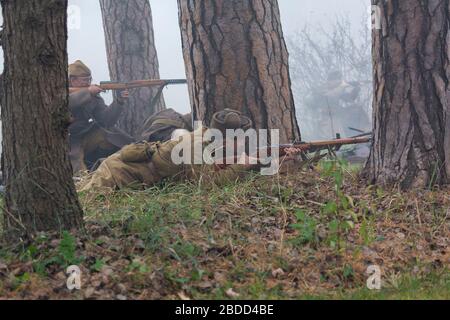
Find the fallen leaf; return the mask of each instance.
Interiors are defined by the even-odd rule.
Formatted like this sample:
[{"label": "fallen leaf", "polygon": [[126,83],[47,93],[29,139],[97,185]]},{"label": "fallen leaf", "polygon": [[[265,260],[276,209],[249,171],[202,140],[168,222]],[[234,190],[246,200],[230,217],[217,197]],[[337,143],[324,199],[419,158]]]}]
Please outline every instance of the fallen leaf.
[{"label": "fallen leaf", "polygon": [[216,272],[214,274],[214,278],[217,282],[222,283],[226,281],[226,275],[224,273]]},{"label": "fallen leaf", "polygon": [[236,298],[240,296],[240,295],[233,290],[233,288],[229,288],[229,289],[225,291],[225,293],[228,297],[232,298]]},{"label": "fallen leaf", "polygon": [[84,292],[84,296],[87,300],[88,299],[94,294],[95,290],[95,288],[91,287],[87,288]]},{"label": "fallen leaf", "polygon": [[280,268],[277,269],[272,271],[272,276],[275,278],[279,277],[277,276],[282,276],[286,273]]},{"label": "fallen leaf", "polygon": [[405,239],[405,237],[406,237],[404,233],[399,232],[399,233],[396,234],[396,236],[400,239]]},{"label": "fallen leaf", "polygon": [[183,291],[178,293],[178,297],[182,300],[186,301],[191,300],[190,298],[186,296],[184,292]]},{"label": "fallen leaf", "polygon": [[117,285],[117,289],[122,293],[125,293],[127,290],[126,286],[124,284],[120,283]]}]

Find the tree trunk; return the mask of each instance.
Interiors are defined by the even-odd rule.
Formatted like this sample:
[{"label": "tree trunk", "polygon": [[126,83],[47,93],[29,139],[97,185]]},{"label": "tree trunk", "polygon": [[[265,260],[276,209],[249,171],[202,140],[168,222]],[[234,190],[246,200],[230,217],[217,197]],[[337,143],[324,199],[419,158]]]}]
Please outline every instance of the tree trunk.
[{"label": "tree trunk", "polygon": [[291,83],[288,64],[288,54],[281,26],[279,8],[276,0],[178,0],[183,50],[191,100],[196,120],[201,119],[208,125],[214,113],[225,108],[237,109],[251,117],[257,129],[280,129],[280,142],[287,142],[301,139],[295,115],[295,108],[291,88]]},{"label": "tree trunk", "polygon": [[[159,64],[154,39],[152,15],[149,0],[100,0],[106,43],[108,61],[111,80],[116,81],[124,81],[146,79],[159,79]],[[129,100],[127,107],[117,125],[130,134],[134,136],[144,121],[151,115],[166,108],[163,95],[152,108],[151,103],[159,88],[153,87],[149,88],[134,89]]]},{"label": "tree trunk", "polygon": [[374,30],[373,39],[374,71],[374,140],[369,160],[366,166],[365,173],[372,183],[389,184],[397,184],[406,189],[412,187],[424,187],[436,183],[447,183],[450,176],[450,33],[450,0],[423,1],[419,0],[393,0],[389,1],[373,0],[373,4],[379,6],[381,13],[381,30]]},{"label": "tree trunk", "polygon": [[3,92],[1,106],[4,166],[3,172],[6,183],[6,191],[4,211],[5,230],[12,236],[31,235],[40,231],[54,231],[69,230],[82,227],[82,210],[80,206],[72,177],[72,171],[68,155],[68,134],[69,112],[68,108],[67,43],[67,0],[19,0],[11,1],[1,0],[4,21],[3,44],[5,60],[5,69],[3,75]]}]

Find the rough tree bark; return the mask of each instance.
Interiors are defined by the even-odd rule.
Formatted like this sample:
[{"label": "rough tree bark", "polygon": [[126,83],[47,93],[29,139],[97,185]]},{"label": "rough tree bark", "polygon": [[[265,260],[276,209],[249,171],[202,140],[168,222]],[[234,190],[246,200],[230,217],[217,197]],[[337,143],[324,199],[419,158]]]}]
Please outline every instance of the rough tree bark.
[{"label": "rough tree bark", "polygon": [[68,153],[67,129],[69,121],[68,99],[67,54],[67,0],[19,0],[11,1],[1,0],[4,21],[3,40],[5,67],[3,75],[3,93],[1,103],[3,147],[3,172],[6,183],[6,190],[4,212],[5,229],[10,236],[31,235],[39,231],[54,231],[69,230],[82,227],[82,212],[74,185]]},{"label": "rough tree bark", "polygon": [[283,35],[278,4],[277,0],[178,0],[180,23],[184,56],[191,100],[195,119],[204,121],[208,125],[214,112],[227,108],[241,110],[253,119],[256,128],[280,129],[280,142],[287,142],[300,139],[300,134],[295,115],[295,108],[292,93],[288,62],[288,52]]},{"label": "rough tree bark", "polygon": [[373,39],[374,71],[374,138],[371,154],[365,169],[365,173],[372,183],[389,184],[399,184],[402,188],[423,187],[435,183],[447,183],[450,176],[450,34],[450,0],[432,0],[428,1],[414,0],[373,0],[372,3],[381,9],[381,30],[374,30]]},{"label": "rough tree bark", "polygon": [[[149,0],[100,0],[106,43],[108,61],[111,80],[120,81],[147,79],[159,79],[159,65],[154,38],[152,15]],[[155,87],[151,88],[134,89],[126,108],[117,125],[133,136],[144,121],[151,115],[165,108],[165,103],[162,95],[152,109],[150,104],[160,88]]]}]

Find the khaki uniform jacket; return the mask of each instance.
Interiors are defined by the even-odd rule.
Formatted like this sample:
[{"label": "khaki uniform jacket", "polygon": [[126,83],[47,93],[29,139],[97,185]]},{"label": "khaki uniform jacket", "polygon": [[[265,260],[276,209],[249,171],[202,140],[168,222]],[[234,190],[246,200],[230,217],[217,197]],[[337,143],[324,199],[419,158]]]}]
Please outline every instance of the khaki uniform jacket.
[{"label": "khaki uniform jacket", "polygon": [[[193,156],[191,164],[174,164],[171,157],[173,149],[181,142],[177,141],[169,141],[164,143],[142,143],[139,145],[131,145],[124,148],[119,152],[107,158],[91,176],[87,182],[80,190],[85,191],[93,189],[98,190],[113,190],[130,187],[149,187],[161,181],[162,179],[170,177],[176,180],[190,180],[201,181],[218,185],[233,182],[243,176],[251,169],[256,168],[255,166],[230,165],[223,169],[219,169],[216,165],[196,164],[195,159],[202,155],[192,153]],[[189,135],[192,142],[192,151],[200,146],[194,144],[200,139],[194,139],[194,135],[203,134],[205,129],[199,129]],[[203,150],[207,143],[203,143],[199,150]],[[145,156],[149,154],[150,152],[152,156]]]}]

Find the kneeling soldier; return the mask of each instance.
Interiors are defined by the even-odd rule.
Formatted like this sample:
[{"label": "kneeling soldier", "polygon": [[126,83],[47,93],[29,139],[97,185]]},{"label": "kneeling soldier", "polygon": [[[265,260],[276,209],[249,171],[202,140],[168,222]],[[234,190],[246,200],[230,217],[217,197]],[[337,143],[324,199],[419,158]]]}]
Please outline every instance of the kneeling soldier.
[{"label": "kneeling soldier", "polygon": [[[113,104],[108,107],[99,95],[104,90],[96,85],[91,85],[92,78],[90,70],[82,61],[78,60],[69,66],[69,77],[70,83],[69,108],[72,115],[72,122],[69,127],[70,157],[74,173],[88,170],[86,163],[89,154],[101,154],[98,158],[102,156],[108,156],[134,141],[132,137],[118,129],[115,125],[121,115],[125,101],[128,97],[128,91],[123,91],[120,96],[116,98]],[[96,158],[95,155],[91,162],[95,162]]]}]

